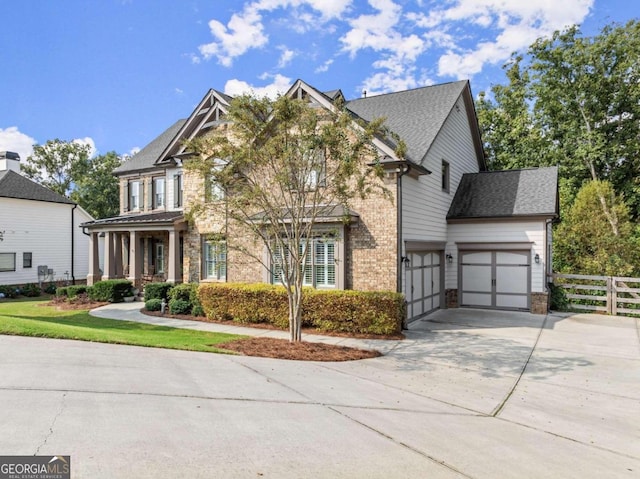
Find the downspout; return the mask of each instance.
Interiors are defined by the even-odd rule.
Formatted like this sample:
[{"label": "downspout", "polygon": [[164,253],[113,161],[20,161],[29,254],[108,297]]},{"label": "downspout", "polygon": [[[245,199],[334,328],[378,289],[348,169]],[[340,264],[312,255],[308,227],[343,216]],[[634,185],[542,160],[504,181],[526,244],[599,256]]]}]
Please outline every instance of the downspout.
[{"label": "downspout", "polygon": [[402,177],[410,171],[410,165],[404,165],[397,175],[397,190],[398,194],[397,205],[397,265],[398,263],[397,272],[397,292],[402,294],[402,276],[403,272],[402,269],[403,265],[402,256],[403,251],[402,244],[402,229],[403,225],[402,218],[403,205],[402,198]]},{"label": "downspout", "polygon": [[75,285],[74,263],[75,243],[75,237],[74,212],[78,205],[74,204],[71,210],[71,272],[72,284]]}]

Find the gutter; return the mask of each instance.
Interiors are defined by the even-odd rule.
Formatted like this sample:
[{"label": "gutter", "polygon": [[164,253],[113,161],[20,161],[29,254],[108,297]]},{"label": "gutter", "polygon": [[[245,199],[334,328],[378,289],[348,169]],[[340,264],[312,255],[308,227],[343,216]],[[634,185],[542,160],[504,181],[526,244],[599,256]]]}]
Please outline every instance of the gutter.
[{"label": "gutter", "polygon": [[78,205],[74,204],[71,210],[71,274],[72,284],[75,285],[76,283],[74,271],[75,263],[74,265],[75,242],[75,220],[74,222],[75,217],[74,212]]}]

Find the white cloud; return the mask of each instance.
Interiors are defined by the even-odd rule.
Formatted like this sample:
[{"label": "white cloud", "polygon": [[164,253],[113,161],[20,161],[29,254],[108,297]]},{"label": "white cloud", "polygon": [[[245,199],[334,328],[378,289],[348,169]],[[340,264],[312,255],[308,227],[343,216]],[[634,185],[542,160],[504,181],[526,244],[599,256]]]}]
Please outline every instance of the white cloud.
[{"label": "white cloud", "polygon": [[90,137],[84,137],[86,138],[81,138],[72,140],[72,143],[89,146],[89,157],[91,158],[95,156],[98,152],[97,148],[96,148],[94,140]]},{"label": "white cloud", "polygon": [[33,152],[33,145],[37,143],[35,139],[19,131],[17,127],[13,126],[5,129],[0,128],[0,151],[9,151],[18,153],[23,164],[26,160]]},{"label": "white cloud", "polygon": [[333,59],[329,59],[315,69],[314,73],[322,73],[326,72],[333,63],[334,61]]},{"label": "white cloud", "polygon": [[291,79],[277,73],[275,76],[267,75],[262,75],[263,78],[273,78],[273,83],[260,87],[252,85],[242,80],[234,79],[227,81],[224,88],[224,93],[233,96],[245,94],[253,94],[259,97],[265,97],[274,98],[279,94],[283,94],[290,88],[292,83]]},{"label": "white cloud", "polygon": [[277,48],[281,51],[281,55],[278,62],[277,68],[283,68],[289,64],[295,55],[295,52],[289,49],[285,46],[281,46]]}]

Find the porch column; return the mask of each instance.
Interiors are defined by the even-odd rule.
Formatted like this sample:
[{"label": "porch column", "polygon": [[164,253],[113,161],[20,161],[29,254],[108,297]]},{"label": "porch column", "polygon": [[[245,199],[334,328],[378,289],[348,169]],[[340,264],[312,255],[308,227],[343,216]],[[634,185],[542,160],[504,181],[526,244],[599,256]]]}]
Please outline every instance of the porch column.
[{"label": "porch column", "polygon": [[90,233],[89,250],[89,269],[87,279],[87,284],[92,285],[101,279],[99,268],[99,246],[98,233],[93,232]]},{"label": "porch column", "polygon": [[122,237],[122,233],[114,233],[114,271],[115,277],[119,278],[123,278],[123,272]]},{"label": "porch column", "polygon": [[179,232],[174,229],[169,230],[168,265],[167,282],[174,283],[178,283],[182,282],[182,278],[179,275],[179,264],[180,260],[179,243]]},{"label": "porch column", "polygon": [[104,263],[104,269],[103,280],[114,279],[115,270],[114,265],[114,247],[113,242],[114,234],[107,231],[105,234],[105,240]]},{"label": "porch column", "polygon": [[142,268],[142,262],[141,253],[139,245],[140,241],[137,231],[130,231],[129,236],[129,275],[128,279],[132,281],[138,288],[142,273],[141,266]]}]

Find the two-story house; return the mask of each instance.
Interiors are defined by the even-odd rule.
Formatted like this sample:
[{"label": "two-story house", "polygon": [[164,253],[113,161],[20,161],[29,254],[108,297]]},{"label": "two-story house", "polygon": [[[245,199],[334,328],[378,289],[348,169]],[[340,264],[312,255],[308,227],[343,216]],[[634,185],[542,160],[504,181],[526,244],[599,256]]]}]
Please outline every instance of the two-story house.
[{"label": "two-story house", "polygon": [[[318,227],[330,227],[334,233],[314,243],[308,285],[320,288],[400,291],[407,297],[409,321],[441,307],[461,306],[546,311],[551,254],[551,221],[558,213],[556,168],[548,168],[488,173],[469,83],[460,81],[346,101],[346,108],[356,117],[368,121],[384,116],[386,126],[404,141],[407,153],[400,159],[387,141],[374,141],[385,172],[383,182],[393,201],[374,196],[353,202],[349,221],[344,223],[344,212],[329,205]],[[183,142],[223,125],[231,97],[211,89],[187,119],[178,121],[115,171],[121,186],[121,214],[117,217],[86,223],[92,238],[89,283],[99,279],[97,235],[105,233],[104,271],[101,278],[127,277],[139,284],[142,280],[274,282],[274,269],[226,250],[224,239],[211,235],[220,231],[220,217],[200,215],[184,220],[192,205],[222,195],[214,185],[181,167],[189,155]],[[321,92],[299,79],[286,94],[305,99],[320,108],[333,108],[335,99],[343,98],[340,90]]]}]

